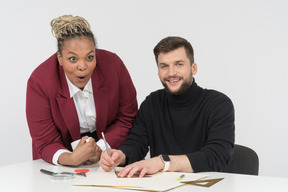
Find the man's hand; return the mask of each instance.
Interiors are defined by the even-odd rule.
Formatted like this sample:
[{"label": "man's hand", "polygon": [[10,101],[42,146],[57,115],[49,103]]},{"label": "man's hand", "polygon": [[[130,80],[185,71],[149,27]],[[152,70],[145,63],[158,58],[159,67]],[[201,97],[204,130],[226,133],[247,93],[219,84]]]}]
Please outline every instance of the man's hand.
[{"label": "man's hand", "polygon": [[126,157],[124,153],[120,150],[113,149],[109,149],[111,156],[111,158],[108,154],[107,150],[103,151],[101,155],[101,160],[100,158],[99,165],[106,171],[111,171],[113,167],[111,166],[114,165],[115,167],[119,165],[119,164],[123,164],[125,163]]},{"label": "man's hand", "polygon": [[134,174],[139,173],[139,177],[143,177],[147,174],[154,174],[164,169],[164,163],[158,155],[157,157],[156,157],[149,159],[136,162],[132,164],[128,165],[123,169],[119,172],[119,177],[123,177],[127,176],[129,178],[133,177]]},{"label": "man's hand", "polygon": [[[147,174],[151,175],[163,170],[165,166],[165,165],[160,156],[158,156],[153,158],[136,162],[132,164],[128,165],[120,171],[118,175],[119,177],[123,177],[127,176],[129,178],[133,177],[134,174],[139,174],[139,177],[143,177]],[[170,165],[168,171],[179,172],[194,172],[187,156],[185,155],[169,155],[171,162],[170,160]]]}]

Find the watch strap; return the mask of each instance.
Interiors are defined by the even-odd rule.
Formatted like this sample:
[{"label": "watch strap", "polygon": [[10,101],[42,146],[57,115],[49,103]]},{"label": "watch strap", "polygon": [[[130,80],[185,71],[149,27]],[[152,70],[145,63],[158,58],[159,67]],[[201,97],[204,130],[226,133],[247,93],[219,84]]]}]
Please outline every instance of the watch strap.
[{"label": "watch strap", "polygon": [[170,166],[170,159],[168,155],[160,155],[160,157],[164,164],[164,169],[161,171],[168,171],[168,170]]}]

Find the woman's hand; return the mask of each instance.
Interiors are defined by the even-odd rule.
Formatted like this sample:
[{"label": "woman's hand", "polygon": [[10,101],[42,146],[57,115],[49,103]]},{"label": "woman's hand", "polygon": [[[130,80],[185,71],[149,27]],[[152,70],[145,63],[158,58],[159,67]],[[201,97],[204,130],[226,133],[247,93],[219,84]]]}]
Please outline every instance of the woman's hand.
[{"label": "woman's hand", "polygon": [[100,160],[101,155],[102,151],[100,147],[96,144],[96,152],[95,156],[94,156],[90,158],[86,161],[82,164],[88,165],[96,163]]},{"label": "woman's hand", "polygon": [[[90,158],[94,159],[88,164],[91,164],[98,161],[99,159],[99,154],[102,153],[98,151],[102,149],[97,149],[99,148],[96,143],[94,139],[92,137],[87,143],[86,141],[88,137],[89,136],[83,136],[80,141],[72,153],[64,153],[59,156],[58,163],[62,165],[69,165],[76,166],[81,164],[85,162],[86,163]],[[93,158],[94,156],[95,158],[95,159]]]}]

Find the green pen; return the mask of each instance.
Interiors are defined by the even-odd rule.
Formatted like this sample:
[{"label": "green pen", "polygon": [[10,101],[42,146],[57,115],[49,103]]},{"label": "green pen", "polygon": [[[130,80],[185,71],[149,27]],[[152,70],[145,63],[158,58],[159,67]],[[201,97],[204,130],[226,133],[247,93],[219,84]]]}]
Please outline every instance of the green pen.
[{"label": "green pen", "polygon": [[185,177],[185,175],[183,174],[176,179],[179,181]]}]

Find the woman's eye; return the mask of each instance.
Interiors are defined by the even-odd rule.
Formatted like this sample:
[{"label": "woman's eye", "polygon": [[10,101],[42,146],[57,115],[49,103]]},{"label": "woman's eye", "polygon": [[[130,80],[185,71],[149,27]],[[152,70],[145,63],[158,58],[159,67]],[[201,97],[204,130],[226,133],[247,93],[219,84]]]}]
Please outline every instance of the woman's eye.
[{"label": "woman's eye", "polygon": [[89,61],[93,60],[94,56],[88,56],[87,59]]},{"label": "woman's eye", "polygon": [[74,57],[70,57],[69,60],[73,62],[77,61],[76,60],[76,58]]}]

